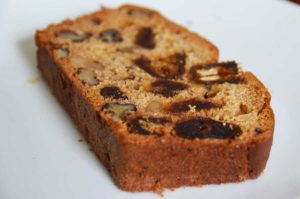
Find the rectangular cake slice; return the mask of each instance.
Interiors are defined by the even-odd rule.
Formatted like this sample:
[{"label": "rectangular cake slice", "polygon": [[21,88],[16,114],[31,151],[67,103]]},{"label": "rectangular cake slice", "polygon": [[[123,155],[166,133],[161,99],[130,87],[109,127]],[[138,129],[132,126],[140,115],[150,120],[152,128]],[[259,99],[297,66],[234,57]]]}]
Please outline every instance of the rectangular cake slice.
[{"label": "rectangular cake slice", "polygon": [[37,31],[36,36],[38,67],[54,93],[73,119],[78,128],[101,161],[109,171],[117,186],[126,191],[151,191],[160,192],[164,188],[174,188],[182,186],[193,186],[231,182],[236,182],[258,177],[266,165],[272,142],[274,123],[274,117],[270,104],[270,95],[265,87],[252,73],[242,71],[235,61],[218,62],[218,49],[204,38],[184,28],[169,21],[154,10],[129,5],[125,5],[117,9],[104,8],[97,12],[71,20],[66,20],[59,24],[51,25],[44,30]]}]

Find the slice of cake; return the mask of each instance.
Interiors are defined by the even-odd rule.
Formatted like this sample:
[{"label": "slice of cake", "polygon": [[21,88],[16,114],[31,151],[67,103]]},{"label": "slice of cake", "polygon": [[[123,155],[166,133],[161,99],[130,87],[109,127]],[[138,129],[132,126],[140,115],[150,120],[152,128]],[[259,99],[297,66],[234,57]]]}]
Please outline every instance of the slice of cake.
[{"label": "slice of cake", "polygon": [[56,96],[72,117],[77,126],[101,161],[110,172],[115,182],[121,189],[129,191],[153,191],[160,192],[164,188],[174,188],[182,186],[193,186],[216,183],[236,182],[258,177],[266,165],[272,142],[274,123],[274,117],[270,104],[270,95],[262,83],[251,72],[243,72],[234,61],[218,63],[218,51],[216,47],[203,38],[169,21],[154,10],[128,5],[115,9],[104,8],[100,11],[55,25],[50,25],[47,29],[36,32],[38,66]]}]

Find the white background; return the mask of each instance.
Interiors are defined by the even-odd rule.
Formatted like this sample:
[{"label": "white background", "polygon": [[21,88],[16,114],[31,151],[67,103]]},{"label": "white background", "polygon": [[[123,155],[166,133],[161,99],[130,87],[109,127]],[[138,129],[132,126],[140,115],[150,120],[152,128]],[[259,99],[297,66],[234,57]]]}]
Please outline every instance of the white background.
[{"label": "white background", "polygon": [[[80,136],[68,116],[52,95],[36,68],[34,37],[35,30],[43,28],[50,23],[58,22],[67,17],[74,17],[96,10],[102,5],[115,7],[126,1],[116,0],[112,1],[52,0],[41,1],[37,0],[18,1],[14,0],[0,0],[0,199],[45,199],[68,198],[77,199],[86,198],[90,199],[109,198],[159,198],[159,196],[151,193],[129,193],[121,191],[115,186],[103,167],[89,150],[85,142],[78,142]],[[200,188],[182,188],[175,191],[165,191],[165,198],[275,198],[300,198],[300,162],[299,158],[300,126],[300,93],[300,6],[285,1],[265,0],[246,1],[236,0],[217,1],[160,0],[142,1],[131,1],[157,9],[172,20],[189,28],[201,34],[219,47],[221,60],[237,59],[246,69],[252,71],[266,84],[273,96],[272,103],[276,118],[276,124],[274,142],[270,158],[264,173],[259,179],[237,184],[211,185]],[[33,85],[27,82],[31,79],[37,79],[37,84]]]}]

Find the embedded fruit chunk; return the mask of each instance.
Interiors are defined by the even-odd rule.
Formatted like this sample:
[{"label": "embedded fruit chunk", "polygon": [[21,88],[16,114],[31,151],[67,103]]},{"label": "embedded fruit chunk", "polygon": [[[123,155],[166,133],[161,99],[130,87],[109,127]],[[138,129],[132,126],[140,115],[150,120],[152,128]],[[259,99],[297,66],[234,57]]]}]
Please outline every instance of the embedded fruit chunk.
[{"label": "embedded fruit chunk", "polygon": [[114,42],[122,42],[123,40],[122,36],[121,35],[118,30],[114,29],[108,29],[103,31],[99,34],[99,38],[104,42],[109,42],[107,43]]},{"label": "embedded fruit chunk", "polygon": [[255,128],[255,131],[256,135],[262,134],[263,132],[264,131],[260,128]]},{"label": "embedded fruit chunk", "polygon": [[155,77],[159,77],[151,67],[151,62],[148,58],[141,56],[143,57],[137,58],[139,59],[134,60],[134,64],[135,64],[143,70],[151,75]]},{"label": "embedded fruit chunk", "polygon": [[156,94],[159,94],[165,97],[172,97],[176,95],[181,91],[186,89],[188,86],[185,84],[178,82],[167,80],[158,80],[156,81],[151,83],[151,86],[150,91]]},{"label": "embedded fruit chunk", "polygon": [[125,121],[128,116],[133,113],[137,110],[135,105],[133,104],[124,104],[112,103],[108,103],[104,105],[103,108],[104,113],[110,115],[113,120],[116,121]]},{"label": "embedded fruit chunk", "polygon": [[146,72],[155,77],[167,79],[174,79],[179,78],[184,74],[185,70],[186,55],[181,53],[176,53],[166,57],[159,58],[156,60],[152,61],[145,57],[141,57],[135,60],[134,63]]},{"label": "embedded fruit chunk", "polygon": [[65,48],[57,48],[55,51],[56,54],[59,59],[65,58],[69,56],[69,50]]},{"label": "embedded fruit chunk", "polygon": [[240,106],[240,113],[243,114],[248,114],[250,111],[247,105],[241,103]]},{"label": "embedded fruit chunk", "polygon": [[77,74],[82,83],[85,84],[92,86],[98,85],[99,84],[99,80],[97,78],[97,74],[92,70],[88,68],[80,68],[77,70]]},{"label": "embedded fruit chunk", "polygon": [[154,40],[155,36],[151,27],[144,27],[140,28],[137,35],[135,40],[135,44],[147,49],[151,49],[155,48],[155,44]]},{"label": "embedded fruit chunk", "polygon": [[151,135],[151,131],[149,129],[150,124],[146,123],[148,122],[144,120],[140,118],[139,119],[133,120],[130,125],[131,125],[131,131],[129,132],[134,133],[147,136],[150,135]]},{"label": "embedded fruit chunk", "polygon": [[148,118],[138,117],[134,119],[130,121],[129,120],[130,131],[128,132],[147,136],[152,135],[161,136],[163,133],[162,129],[165,124],[169,122],[170,122],[170,120],[166,118],[160,118],[150,117]]},{"label": "embedded fruit chunk", "polygon": [[182,53],[176,53],[167,57],[164,57],[154,61],[152,64],[152,65],[159,77],[168,79],[172,79],[181,77],[185,71],[185,65],[186,55]]},{"label": "embedded fruit chunk", "polygon": [[204,101],[196,99],[190,99],[188,100],[183,101],[179,102],[176,102],[170,105],[167,109],[167,111],[174,112],[174,113],[178,113],[192,111],[197,111],[210,109],[219,107],[219,105],[213,103],[208,101]]},{"label": "embedded fruit chunk", "polygon": [[104,98],[121,99],[129,99],[124,94],[119,88],[114,86],[109,86],[111,87],[105,87],[101,89],[100,93]]},{"label": "embedded fruit chunk", "polygon": [[90,33],[77,33],[72,31],[66,30],[68,31],[63,31],[59,33],[58,34],[57,36],[61,39],[65,39],[70,40],[74,42],[81,42],[85,40],[86,40],[92,36],[92,34]]},{"label": "embedded fruit chunk", "polygon": [[241,78],[238,74],[238,67],[236,62],[232,61],[232,62],[217,63],[193,66],[190,71],[190,76],[191,80],[197,83],[207,84],[222,83],[226,82],[231,83],[238,83],[243,82]]},{"label": "embedded fruit chunk", "polygon": [[241,128],[237,126],[232,124],[224,123],[207,118],[202,118],[200,117],[177,123],[174,128],[174,131],[177,136],[187,139],[192,140],[197,138],[202,139],[207,139],[205,138],[214,139],[234,139],[242,134]]}]

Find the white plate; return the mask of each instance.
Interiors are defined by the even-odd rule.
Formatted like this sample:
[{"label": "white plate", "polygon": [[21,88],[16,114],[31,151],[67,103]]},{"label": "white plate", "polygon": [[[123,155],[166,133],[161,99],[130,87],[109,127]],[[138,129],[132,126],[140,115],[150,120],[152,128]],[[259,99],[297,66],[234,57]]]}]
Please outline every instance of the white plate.
[{"label": "white plate", "polygon": [[[80,136],[69,117],[51,94],[36,68],[34,40],[34,33],[37,28],[43,28],[51,22],[58,22],[67,17],[74,17],[97,9],[101,4],[96,0],[89,1],[73,0],[47,0],[43,2],[36,0],[21,1],[15,0],[1,0],[0,5],[0,70],[0,199],[39,199],[70,198],[74,199],[85,198],[93,199],[104,198],[159,198],[159,196],[151,193],[129,193],[118,190],[103,167],[89,150],[88,146],[83,142],[78,142]],[[299,129],[300,97],[300,60],[300,6],[284,1],[241,1],[237,0],[223,1],[192,1],[182,0],[176,1],[162,0],[143,1],[143,4],[158,9],[165,15],[178,23],[185,25],[209,39],[219,47],[221,54],[221,60],[237,59],[247,70],[253,71],[270,89],[273,96],[272,103],[276,118],[276,124],[274,142],[269,160],[264,174],[258,179],[237,184],[211,185],[200,188],[182,188],[175,191],[165,191],[165,198],[271,198],[300,198],[300,162],[298,154],[300,150],[300,133]],[[119,0],[111,1],[107,0],[100,3],[109,6],[119,6],[123,1]],[[31,79],[37,79],[37,84],[32,84],[27,82]]]}]

